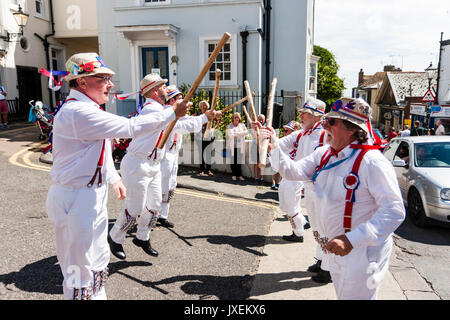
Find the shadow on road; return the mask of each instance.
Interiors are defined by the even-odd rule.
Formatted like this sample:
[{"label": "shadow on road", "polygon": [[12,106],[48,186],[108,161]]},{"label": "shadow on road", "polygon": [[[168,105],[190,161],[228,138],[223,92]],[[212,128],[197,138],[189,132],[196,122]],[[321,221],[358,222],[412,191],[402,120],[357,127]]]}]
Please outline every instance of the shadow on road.
[{"label": "shadow on road", "polygon": [[450,246],[450,229],[442,226],[435,225],[425,228],[421,228],[414,225],[411,218],[410,219],[407,214],[406,218],[395,232],[395,234],[402,238],[410,241],[415,242],[433,245],[445,245]]}]

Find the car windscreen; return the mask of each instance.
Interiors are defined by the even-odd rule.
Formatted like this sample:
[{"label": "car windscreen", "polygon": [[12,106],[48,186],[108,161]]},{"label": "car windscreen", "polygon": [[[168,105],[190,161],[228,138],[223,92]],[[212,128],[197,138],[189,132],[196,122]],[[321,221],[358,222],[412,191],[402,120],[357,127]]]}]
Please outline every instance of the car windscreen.
[{"label": "car windscreen", "polygon": [[450,142],[437,142],[435,143],[419,143],[415,144],[415,167],[450,167]]}]

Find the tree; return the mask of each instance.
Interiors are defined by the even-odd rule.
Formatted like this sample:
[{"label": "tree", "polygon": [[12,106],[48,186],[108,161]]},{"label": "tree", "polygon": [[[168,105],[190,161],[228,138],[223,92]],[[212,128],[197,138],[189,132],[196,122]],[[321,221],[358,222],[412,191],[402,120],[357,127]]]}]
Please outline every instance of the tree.
[{"label": "tree", "polygon": [[327,113],[331,108],[331,107],[336,100],[342,97],[345,88],[343,79],[339,78],[337,74],[339,69],[339,66],[335,59],[334,55],[328,50],[319,46],[314,46],[313,54],[320,57],[318,64],[318,94],[317,98],[323,101],[327,104]]}]

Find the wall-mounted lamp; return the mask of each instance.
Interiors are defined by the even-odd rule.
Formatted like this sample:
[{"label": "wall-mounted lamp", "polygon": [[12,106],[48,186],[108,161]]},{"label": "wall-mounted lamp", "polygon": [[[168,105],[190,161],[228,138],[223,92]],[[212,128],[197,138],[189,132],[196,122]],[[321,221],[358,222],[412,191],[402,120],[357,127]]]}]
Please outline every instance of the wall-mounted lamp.
[{"label": "wall-mounted lamp", "polygon": [[23,12],[21,7],[19,4],[18,11],[13,13],[13,16],[16,22],[20,28],[20,32],[18,33],[9,33],[7,30],[7,36],[0,36],[0,38],[5,40],[8,42],[15,42],[20,41],[20,37],[23,36],[23,30],[25,26],[26,26],[28,21],[29,16],[30,15]]}]

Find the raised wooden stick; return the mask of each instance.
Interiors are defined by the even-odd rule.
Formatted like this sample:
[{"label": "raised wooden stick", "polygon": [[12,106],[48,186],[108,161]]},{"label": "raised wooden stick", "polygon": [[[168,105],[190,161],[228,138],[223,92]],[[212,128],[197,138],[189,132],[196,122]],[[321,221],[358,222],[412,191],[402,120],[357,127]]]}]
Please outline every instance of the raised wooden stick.
[{"label": "raised wooden stick", "polygon": [[[257,118],[256,113],[254,107],[253,96],[251,96],[251,92],[249,83],[247,80],[243,82],[246,90],[248,99],[250,112],[252,116],[252,118],[250,118],[248,117],[250,125],[251,125],[251,121],[257,121]],[[258,152],[260,149],[260,143],[259,139],[260,135],[260,132],[258,127],[256,127],[256,132],[257,146]]]},{"label": "raised wooden stick", "polygon": [[[221,110],[223,114],[227,112],[242,103],[246,102],[248,100],[248,96],[245,97],[237,101],[231,105],[227,107],[222,110]],[[253,91],[252,95],[255,96],[255,94]]]},{"label": "raised wooden stick", "polygon": [[247,111],[245,106],[243,106],[243,110],[246,117],[246,120],[250,125],[251,128],[251,120],[250,116]]},{"label": "raised wooden stick", "polygon": [[[222,73],[220,69],[216,69],[216,73],[215,86],[212,99],[211,106],[210,110],[215,110],[217,97],[219,88],[220,78]],[[209,139],[212,121],[208,121],[203,138],[205,139]]]},{"label": "raised wooden stick", "polygon": [[[183,100],[184,103],[188,103],[190,101],[198,87],[209,70],[223,47],[230,38],[230,34],[226,32],[207,61],[194,82],[190,89],[186,95]],[[171,122],[164,132],[163,136],[158,146],[159,150],[163,148],[177,121],[176,119]]]},{"label": "raised wooden stick", "polygon": [[[273,113],[273,107],[276,89],[277,82],[277,78],[273,78],[271,85],[268,101],[266,119],[266,126],[268,127],[272,127]],[[260,159],[259,166],[260,168],[264,168],[266,167],[266,163],[267,157],[266,158],[269,142],[268,138],[261,142],[259,153],[260,155]]]}]

